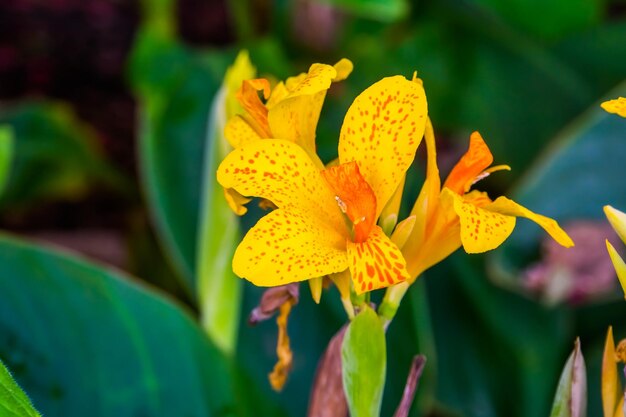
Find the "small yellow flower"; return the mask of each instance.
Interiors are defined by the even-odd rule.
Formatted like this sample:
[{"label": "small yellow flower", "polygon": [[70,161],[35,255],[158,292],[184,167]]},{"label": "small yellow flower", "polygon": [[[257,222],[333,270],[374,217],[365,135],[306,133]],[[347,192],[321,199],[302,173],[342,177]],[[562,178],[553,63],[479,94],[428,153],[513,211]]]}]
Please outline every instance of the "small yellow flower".
[{"label": "small yellow flower", "polygon": [[[268,79],[244,79],[235,95],[244,111],[228,119],[224,133],[231,146],[235,149],[259,139],[278,138],[292,141],[302,146],[316,163],[321,164],[316,154],[315,132],[324,100],[331,83],[346,79],[352,70],[352,64],[348,59],[343,59],[333,66],[324,64],[313,64],[308,72],[289,78],[284,82],[280,82],[272,89]],[[240,215],[245,214],[247,210],[244,206],[249,200],[230,189],[225,189],[226,198],[234,212]],[[264,103],[259,96],[259,92],[263,93]]]},{"label": "small yellow flower", "polygon": [[[218,169],[218,181],[224,188],[232,188],[243,195],[266,198],[278,208],[262,218],[247,234],[237,249],[233,261],[233,268],[236,274],[260,286],[274,286],[339,273],[349,268],[356,293],[360,293],[394,284],[408,278],[404,259],[400,251],[376,223],[382,210],[395,192],[412,162],[422,137],[427,116],[426,97],[421,83],[410,81],[399,75],[378,81],[357,97],[346,114],[340,135],[338,164],[326,169],[318,158],[294,141],[280,139],[252,141],[231,152]],[[284,118],[281,130],[292,124],[289,118]]]},{"label": "small yellow flower", "polygon": [[[603,208],[605,213],[605,214],[611,225],[622,241],[626,243],[626,214],[608,205]],[[607,249],[615,269],[625,297],[626,299],[626,264],[612,245],[607,239],[606,241]]]},{"label": "small yellow flower", "polygon": [[619,98],[607,101],[602,103],[601,106],[604,110],[610,113],[616,114],[622,117],[626,118],[626,98],[620,96]]},{"label": "small yellow flower", "polygon": [[469,189],[478,181],[495,171],[511,169],[506,165],[490,167],[494,158],[478,131],[471,134],[469,149],[452,170],[442,188],[437,165],[434,135],[429,122],[426,131],[425,139],[427,148],[427,177],[411,214],[416,215],[416,223],[412,232],[402,250],[407,262],[407,268],[413,279],[417,278],[422,272],[451,254],[462,245],[467,253],[481,253],[495,248],[502,244],[513,231],[517,217],[525,217],[535,222],[547,231],[557,242],[566,247],[573,246],[573,242],[554,220],[534,213],[505,197],[499,197],[493,202],[486,193]]}]

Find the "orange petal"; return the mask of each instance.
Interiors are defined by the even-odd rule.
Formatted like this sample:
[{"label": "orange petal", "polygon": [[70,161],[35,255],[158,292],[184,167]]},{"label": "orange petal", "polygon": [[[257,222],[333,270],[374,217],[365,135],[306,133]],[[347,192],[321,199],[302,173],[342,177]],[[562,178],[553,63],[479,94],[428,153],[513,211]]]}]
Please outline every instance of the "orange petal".
[{"label": "orange petal", "polygon": [[320,171],[304,150],[293,142],[277,139],[255,141],[230,153],[221,164],[217,173],[218,182],[225,188],[233,188],[245,196],[255,196],[271,200],[278,208],[292,209],[316,218],[336,230],[347,232],[343,218],[335,199],[335,195],[321,175]]},{"label": "orange petal", "polygon": [[609,327],[606,337],[602,362],[602,374],[601,378],[602,400],[604,417],[613,417],[619,397],[622,396],[621,384],[617,372],[617,366],[615,358],[615,345],[613,337],[612,327]]},{"label": "orange petal", "polygon": [[478,132],[473,132],[470,137],[470,142],[468,151],[464,154],[452,170],[443,186],[458,194],[462,194],[468,191],[472,184],[481,173],[491,165],[493,161],[493,157],[488,147],[481,136]]},{"label": "orange petal", "polygon": [[257,224],[248,232],[236,250],[233,260],[233,270],[237,275],[250,281],[257,286],[275,286],[323,276],[347,269],[346,244],[345,237],[307,213],[278,209],[261,218]]},{"label": "orange petal", "polygon": [[361,243],[348,242],[347,246],[349,266],[355,290],[357,294],[361,294],[365,292],[393,285],[408,279],[409,277],[406,267],[406,263],[399,249],[383,232],[379,226],[374,226],[367,240]]},{"label": "orange petal", "polygon": [[352,223],[354,232],[353,241],[359,243],[366,240],[376,220],[376,198],[371,188],[360,173],[358,165],[354,162],[343,164],[322,171],[322,175],[336,195],[337,202],[342,212],[345,213]]},{"label": "orange petal", "polygon": [[346,114],[342,127],[339,143],[339,158],[341,163],[356,161],[361,173],[376,195],[377,204],[376,217],[378,216],[398,187],[414,158],[416,150],[423,136],[427,115],[427,106],[425,93],[420,83],[410,81],[401,76],[397,76],[382,79],[367,89],[356,98]]},{"label": "orange petal", "polygon": [[271,131],[269,126],[268,117],[268,110],[259,97],[258,92],[262,91],[265,99],[269,98],[270,88],[269,80],[264,79],[254,79],[250,80],[245,80],[242,84],[241,88],[237,93],[237,98],[250,118],[249,122],[252,124],[261,137],[266,138],[272,137]]}]

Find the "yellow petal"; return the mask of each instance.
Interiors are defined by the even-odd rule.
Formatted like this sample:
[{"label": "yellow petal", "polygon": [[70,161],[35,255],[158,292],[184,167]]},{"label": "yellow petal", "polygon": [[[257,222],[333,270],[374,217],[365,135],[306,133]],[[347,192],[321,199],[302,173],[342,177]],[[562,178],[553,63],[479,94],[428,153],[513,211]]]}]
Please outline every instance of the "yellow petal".
[{"label": "yellow petal", "polygon": [[626,298],[626,264],[608,240],[606,240],[606,246],[613,264],[616,271],[617,276],[621,286],[624,293],[624,297]]},{"label": "yellow petal", "polygon": [[234,148],[238,148],[253,141],[261,139],[261,137],[247,121],[241,115],[237,115],[230,118],[227,123],[224,130],[224,134],[230,145]]},{"label": "yellow petal", "polygon": [[541,226],[554,240],[564,247],[570,247],[574,246],[574,243],[564,230],[560,227],[556,221],[552,219],[535,213],[505,197],[499,197],[494,202],[483,207],[488,211],[510,216],[525,217]]},{"label": "yellow petal", "polygon": [[323,277],[318,277],[316,278],[312,278],[308,280],[312,298],[316,304],[319,304],[321,298],[323,287]]},{"label": "yellow petal", "polygon": [[441,189],[441,182],[436,157],[436,145],[433,127],[429,118],[426,124],[424,137],[426,145],[427,157],[426,177],[418,197],[410,214],[416,216],[416,222],[408,243],[413,247],[412,252],[417,254],[417,247],[422,245],[428,224],[431,230],[434,225],[433,216],[438,205]]},{"label": "yellow petal", "polygon": [[620,400],[617,407],[616,406],[615,412],[613,417],[624,417],[625,413],[626,413],[624,409],[624,395],[620,395]]},{"label": "yellow petal", "polygon": [[243,196],[235,190],[231,188],[228,189],[224,188],[224,195],[229,206],[234,213],[240,216],[244,215],[247,211],[245,204],[250,203],[251,199]]},{"label": "yellow petal", "polygon": [[365,292],[389,286],[405,280],[409,278],[406,268],[406,263],[399,249],[383,232],[379,226],[374,226],[367,240],[361,243],[354,243],[348,240],[347,247],[349,261],[349,266],[355,290],[357,294],[361,294]]},{"label": "yellow petal", "polygon": [[316,153],[316,129],[326,93],[325,90],[311,95],[302,95],[290,96],[284,99],[270,109],[268,116],[270,128],[274,136],[292,141],[303,147],[316,162],[319,166],[323,165],[318,160]]},{"label": "yellow petal", "polygon": [[622,241],[626,244],[626,213],[620,211],[616,209],[609,205],[605,205],[604,210],[605,214],[611,225]]},{"label": "yellow petal", "polygon": [[452,199],[455,212],[459,216],[461,240],[463,246],[467,253],[481,253],[495,248],[505,241],[512,232],[515,226],[516,219],[512,216],[498,213],[481,208],[470,202],[466,202],[462,197],[445,187],[442,193],[443,198]]},{"label": "yellow petal", "polygon": [[410,237],[416,222],[416,216],[412,215],[400,222],[395,228],[390,238],[395,245],[402,249],[409,238]]},{"label": "yellow petal", "polygon": [[278,360],[269,376],[269,380],[272,387],[276,392],[282,390],[292,366],[293,355],[290,346],[290,341],[287,332],[288,317],[291,310],[293,301],[291,300],[281,306],[280,313],[277,318],[278,334],[278,338],[276,350]]},{"label": "yellow petal", "polygon": [[622,117],[626,118],[626,98],[620,96],[619,98],[608,101],[602,103],[601,106],[604,110],[610,113],[616,114]]},{"label": "yellow petal", "polygon": [[[386,224],[383,228],[386,232],[386,229],[390,229],[392,230],[396,223],[401,204],[404,189],[405,181],[405,177],[404,175],[396,190],[383,209],[380,215],[381,225]],[[391,222],[387,221],[392,218]]]},{"label": "yellow petal", "polygon": [[278,209],[262,217],[259,221],[246,235],[236,250],[233,260],[233,270],[237,275],[250,281],[257,286],[276,286],[323,276],[345,270],[348,266],[345,249],[346,243],[345,237],[308,213],[289,211]]},{"label": "yellow petal", "polygon": [[338,290],[340,294],[342,299],[350,299],[350,274],[349,269],[344,270],[344,271],[330,275],[331,280],[333,281]]},{"label": "yellow petal", "polygon": [[493,161],[493,157],[488,147],[481,136],[478,132],[473,132],[470,137],[470,142],[468,151],[464,154],[452,170],[444,183],[444,187],[458,194],[462,194],[468,191],[479,175],[489,167]]},{"label": "yellow petal", "polygon": [[270,97],[266,103],[266,107],[270,110],[277,104],[284,99],[289,95],[289,91],[286,87],[284,83],[281,81],[272,89]]},{"label": "yellow petal", "polygon": [[336,71],[336,76],[333,81],[337,82],[345,80],[351,73],[353,70],[353,64],[349,59],[343,58],[335,64],[334,68]]},{"label": "yellow petal", "polygon": [[299,212],[306,213],[332,226],[333,230],[347,230],[343,218],[336,201],[335,196],[322,177],[320,171],[302,148],[292,142],[279,139],[255,141],[230,153],[221,164],[217,173],[218,182],[225,188],[233,188],[245,196],[255,196],[271,200],[278,208],[293,209]]},{"label": "yellow petal", "polygon": [[339,143],[339,158],[341,163],[356,161],[364,177],[375,193],[377,201],[377,217],[397,188],[414,158],[416,150],[423,136],[427,115],[427,105],[425,93],[420,83],[410,81],[401,76],[385,78],[368,88],[356,98],[346,114],[341,131]]},{"label": "yellow petal", "polygon": [[333,67],[325,64],[313,64],[305,76],[291,83],[288,95],[284,96],[279,100],[271,100],[268,115],[269,126],[274,137],[290,140],[297,143],[305,149],[313,159],[317,158],[316,154],[315,135],[317,125],[326,93],[337,73]]},{"label": "yellow petal", "polygon": [[303,78],[292,84],[287,86],[290,91],[289,97],[293,97],[301,95],[313,95],[319,92],[328,90],[332,82],[338,74],[334,67],[329,65],[316,63],[316,64],[311,65],[307,74]]},{"label": "yellow petal", "polygon": [[602,398],[604,417],[611,417],[615,414],[616,406],[618,399],[622,394],[621,385],[617,372],[617,366],[615,358],[615,345],[612,331],[612,327],[609,327],[606,337],[602,362],[602,373],[601,382]]}]

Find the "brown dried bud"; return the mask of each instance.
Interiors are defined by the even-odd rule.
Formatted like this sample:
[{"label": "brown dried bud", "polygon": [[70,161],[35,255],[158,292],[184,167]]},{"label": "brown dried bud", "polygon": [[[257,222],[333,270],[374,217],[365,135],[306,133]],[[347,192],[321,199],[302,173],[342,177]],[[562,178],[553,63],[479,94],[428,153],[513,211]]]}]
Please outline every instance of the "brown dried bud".
[{"label": "brown dried bud", "polygon": [[292,283],[282,286],[269,288],[264,293],[258,306],[251,313],[248,320],[250,325],[255,325],[270,318],[277,312],[278,312],[282,305],[289,302],[293,305],[297,304],[299,300],[299,283]]},{"label": "brown dried bud", "polygon": [[341,349],[342,344],[347,325],[344,325],[335,336],[331,339],[323,356],[319,361],[309,401],[308,417],[347,417],[348,413],[348,408],[343,389],[342,376]]}]

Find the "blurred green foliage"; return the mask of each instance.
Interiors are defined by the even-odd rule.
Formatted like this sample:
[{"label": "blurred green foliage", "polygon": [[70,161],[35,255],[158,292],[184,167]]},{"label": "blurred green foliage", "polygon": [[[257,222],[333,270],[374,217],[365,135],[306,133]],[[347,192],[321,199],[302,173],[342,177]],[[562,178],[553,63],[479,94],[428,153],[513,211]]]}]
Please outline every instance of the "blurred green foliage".
[{"label": "blurred green foliage", "polygon": [[[469,132],[479,129],[491,147],[497,162],[511,164],[514,172],[487,180],[493,190],[502,191],[519,179],[511,197],[533,210],[563,220],[600,217],[603,203],[626,209],[623,162],[626,158],[626,122],[598,110],[598,99],[625,93],[623,87],[612,89],[626,78],[626,17],[615,2],[574,0],[527,1],[469,0],[421,1],[338,0],[271,3],[259,14],[253,1],[229,3],[231,22],[239,39],[224,49],[187,46],[177,34],[175,0],[143,0],[143,19],[128,65],[128,79],[139,105],[138,156],[145,203],[164,254],[192,301],[191,312],[164,295],[106,267],[6,236],[0,238],[0,357],[45,416],[207,416],[303,416],[317,363],[331,337],[346,320],[335,290],[326,291],[319,306],[310,301],[305,287],[288,323],[295,364],[283,394],[272,393],[266,378],[275,360],[276,328],[270,321],[251,329],[245,322],[246,315],[257,304],[262,290],[245,283],[243,301],[232,300],[241,317],[235,357],[227,358],[198,326],[198,238],[206,160],[208,133],[213,129],[209,111],[225,70],[240,48],[247,48],[260,74],[283,78],[304,70],[313,62],[335,63],[341,56],[353,60],[355,73],[329,93],[318,128],[319,153],[326,162],[336,156],[336,142],[345,111],[358,93],[381,77],[418,71],[428,94],[430,114],[441,144],[442,167],[465,146]],[[626,305],[611,298],[586,305],[546,306],[510,287],[519,284],[519,270],[538,255],[538,230],[524,222],[507,245],[488,257],[458,254],[424,274],[405,299],[387,334],[387,375],[381,415],[391,415],[399,401],[412,355],[425,352],[428,360],[411,416],[530,417],[548,415],[560,371],[576,335],[580,336],[590,370],[589,411],[599,416],[598,354],[607,325],[614,324],[617,337],[626,335]],[[127,189],[128,182],[97,149],[93,131],[59,103],[37,102],[1,108],[0,124],[9,124],[16,135],[7,186],[0,200],[0,208],[26,207],[60,199],[78,199],[98,184]],[[509,272],[510,282],[504,289],[488,279],[487,264]],[[406,201],[416,195],[419,182],[408,182]],[[254,223],[257,209],[241,225],[244,229]],[[268,23],[263,31],[257,30],[259,19]]]}]

